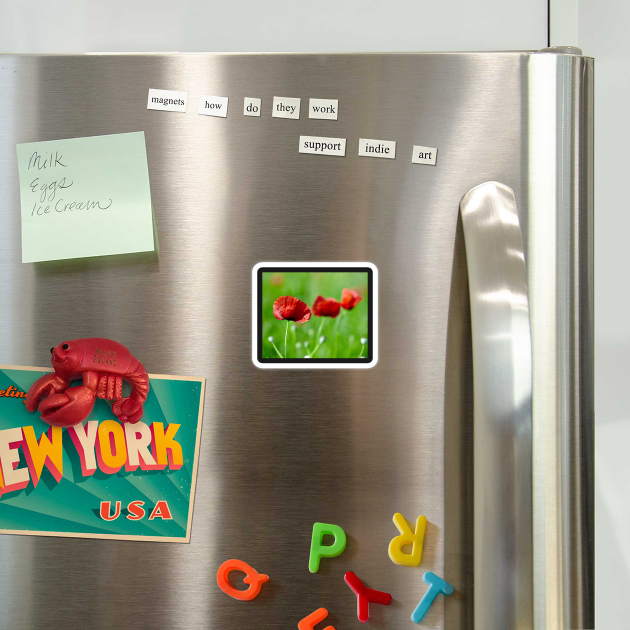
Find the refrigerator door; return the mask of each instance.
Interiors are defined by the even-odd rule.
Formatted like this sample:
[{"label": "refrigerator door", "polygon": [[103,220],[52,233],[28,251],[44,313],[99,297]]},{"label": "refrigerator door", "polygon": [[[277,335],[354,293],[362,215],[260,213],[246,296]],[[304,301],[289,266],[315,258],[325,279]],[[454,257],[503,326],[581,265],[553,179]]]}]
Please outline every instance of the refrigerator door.
[{"label": "refrigerator door", "polygon": [[[203,376],[208,378],[191,544],[0,536],[0,596],[3,624],[11,628],[289,628],[323,605],[331,612],[326,622],[339,629],[357,623],[356,598],[342,579],[351,570],[370,587],[393,594],[391,606],[371,606],[370,622],[375,629],[411,627],[410,615],[427,589],[421,575],[429,570],[454,585],[454,595],[436,599],[422,623],[426,628],[510,628],[533,615],[537,627],[588,627],[592,622],[592,491],[590,485],[592,400],[591,261],[592,59],[570,54],[510,52],[500,53],[371,55],[147,55],[1,56],[0,71],[0,364],[45,366],[49,348],[65,338],[110,337],[129,347],[151,373]],[[473,409],[479,401],[470,307],[492,279],[479,277],[470,294],[459,202],[468,191],[489,180],[513,190],[525,254],[531,320],[533,444],[533,551],[523,563],[505,522],[492,549],[482,540],[483,512],[505,504],[505,497],[477,496],[497,489],[479,484],[478,422]],[[155,253],[22,264],[16,143],[144,130],[158,246]],[[255,264],[269,260],[371,262],[379,271],[379,361],[368,370],[261,370],[251,362],[251,271]],[[230,557],[244,560],[271,578],[253,602],[237,602],[217,587],[216,569]],[[386,551],[397,531],[391,519],[399,511],[411,522],[422,514],[428,519],[421,567],[394,566]],[[307,565],[314,522],[339,524],[349,536],[346,551],[311,575]],[[149,88],[189,91],[187,114],[146,110]],[[347,138],[344,158],[298,154],[300,135]],[[532,481],[524,467],[512,509],[517,540],[532,521],[529,503],[518,494]],[[359,157],[358,138],[397,141],[395,160]],[[339,99],[338,121],[309,119],[306,112],[309,97]],[[302,98],[299,121],[271,117],[273,96]],[[196,114],[201,94],[229,97],[227,119]],[[524,415],[505,423],[506,453],[528,439]],[[488,434],[495,474],[514,475],[514,460],[501,456],[497,434]],[[439,148],[436,166],[411,163],[412,145]],[[488,584],[517,585],[519,603],[494,600]],[[244,97],[262,98],[261,117],[242,116]],[[503,369],[523,376],[527,371],[517,347]],[[533,565],[534,580],[520,581]],[[526,401],[522,381],[516,399]]]}]

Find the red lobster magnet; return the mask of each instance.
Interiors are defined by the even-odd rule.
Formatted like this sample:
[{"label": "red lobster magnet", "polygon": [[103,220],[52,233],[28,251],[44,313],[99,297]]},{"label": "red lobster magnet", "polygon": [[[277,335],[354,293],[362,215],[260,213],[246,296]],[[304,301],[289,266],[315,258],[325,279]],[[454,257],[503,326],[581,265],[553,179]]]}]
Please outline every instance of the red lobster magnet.
[{"label": "red lobster magnet", "polygon": [[[88,338],[66,341],[51,349],[51,361],[54,372],[38,379],[29,389],[26,399],[26,409],[31,412],[39,410],[42,420],[53,426],[68,427],[81,423],[87,418],[93,408],[96,397],[114,401],[111,409],[121,422],[137,423],[143,415],[143,405],[149,392],[149,378],[142,364],[121,344],[105,338]],[[123,378],[131,385],[131,395],[123,399],[122,390]],[[70,381],[81,377],[84,384],[70,388]]]}]

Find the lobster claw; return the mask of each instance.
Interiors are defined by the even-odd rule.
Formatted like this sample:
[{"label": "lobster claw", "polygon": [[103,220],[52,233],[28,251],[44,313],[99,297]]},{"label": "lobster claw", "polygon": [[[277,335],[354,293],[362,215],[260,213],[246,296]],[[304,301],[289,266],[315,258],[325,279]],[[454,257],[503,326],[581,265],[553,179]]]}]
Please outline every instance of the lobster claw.
[{"label": "lobster claw", "polygon": [[50,373],[39,378],[29,389],[25,400],[26,409],[30,412],[35,411],[42,398],[64,389],[68,386],[68,383],[54,373]]},{"label": "lobster claw", "polygon": [[95,399],[95,392],[82,385],[69,388],[64,393],[57,393],[50,395],[41,402],[38,409],[40,411],[42,420],[53,426],[68,427],[76,425],[84,421],[90,413],[94,405]]},{"label": "lobster claw", "polygon": [[112,408],[113,413],[115,414],[121,423],[126,423],[135,424],[143,417],[143,406],[141,402],[131,397],[114,401]]}]

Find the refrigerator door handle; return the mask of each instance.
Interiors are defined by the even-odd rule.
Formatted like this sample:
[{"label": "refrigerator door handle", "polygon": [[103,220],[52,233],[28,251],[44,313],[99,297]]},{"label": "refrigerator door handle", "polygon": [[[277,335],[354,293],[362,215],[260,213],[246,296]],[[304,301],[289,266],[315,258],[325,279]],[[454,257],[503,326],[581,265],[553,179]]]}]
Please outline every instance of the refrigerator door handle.
[{"label": "refrigerator door handle", "polygon": [[497,182],[486,182],[470,190],[460,202],[469,280],[473,348],[474,438],[474,627],[485,630],[503,630],[531,628],[533,624],[532,485],[532,349],[525,258],[518,211],[512,188]]}]

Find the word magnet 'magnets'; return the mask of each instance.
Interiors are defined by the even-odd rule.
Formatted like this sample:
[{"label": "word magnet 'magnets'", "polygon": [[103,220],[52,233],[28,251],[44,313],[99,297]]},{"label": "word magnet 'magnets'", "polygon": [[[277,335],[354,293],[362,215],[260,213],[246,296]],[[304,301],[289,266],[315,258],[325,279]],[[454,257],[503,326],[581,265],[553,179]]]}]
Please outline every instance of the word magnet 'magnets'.
[{"label": "word magnet 'magnets'", "polygon": [[[342,554],[346,546],[346,536],[344,530],[340,527],[334,524],[314,523],[313,529],[309,562],[309,571],[314,574],[319,570],[319,566],[321,558],[329,558],[336,557]],[[334,537],[333,545],[323,546],[323,536],[330,535]]]},{"label": "word magnet 'magnets'", "polygon": [[[391,541],[388,550],[389,557],[395,564],[407,566],[416,567],[420,565],[422,557],[423,544],[427,521],[426,516],[419,516],[416,523],[415,534],[411,529],[402,514],[396,513],[393,518],[393,522],[401,533]],[[412,545],[412,550],[411,554],[404,553],[402,550],[405,545]]]}]

